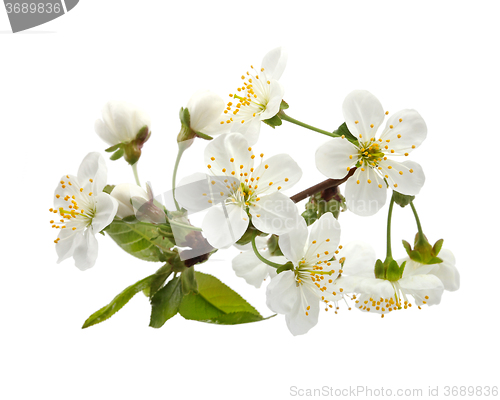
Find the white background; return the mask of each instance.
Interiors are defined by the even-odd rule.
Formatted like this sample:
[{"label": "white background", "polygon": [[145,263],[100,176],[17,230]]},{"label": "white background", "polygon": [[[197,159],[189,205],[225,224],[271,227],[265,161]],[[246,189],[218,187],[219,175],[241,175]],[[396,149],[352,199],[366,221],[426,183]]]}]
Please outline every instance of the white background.
[{"label": "white background", "polygon": [[[498,164],[499,106],[498,11],[496,2],[356,1],[258,2],[85,0],[65,16],[24,33],[11,34],[6,14],[0,6],[0,123],[2,170],[2,235],[0,309],[0,395],[6,399],[216,398],[227,399],[290,399],[290,387],[305,388],[368,386],[373,389],[424,389],[438,386],[441,396],[446,385],[498,385],[498,237]],[[455,253],[461,276],[461,290],[445,294],[439,306],[390,314],[385,319],[342,308],[340,314],[323,313],[317,326],[304,336],[292,337],[282,316],[258,323],[236,326],[218,326],[184,320],[177,315],[158,331],[148,327],[150,306],[141,293],[107,322],[81,331],[83,321],[127,286],[154,272],[158,265],[137,260],[124,253],[109,238],[99,237],[99,258],[94,268],[82,273],[69,260],[57,265],[53,241],[57,234],[49,225],[53,191],[61,174],[75,173],[83,157],[90,151],[103,151],[106,146],[93,131],[93,124],[106,100],[127,100],[147,109],[152,119],[152,138],[146,143],[138,169],[142,180],[151,180],[157,193],[169,189],[179,127],[178,112],[196,89],[211,89],[228,100],[251,63],[258,66],[265,52],[282,44],[289,52],[289,63],[283,77],[290,116],[330,131],[342,123],[341,103],[352,89],[367,89],[376,95],[389,112],[415,107],[428,123],[428,138],[411,158],[422,164],[428,180],[415,202],[429,241],[445,238],[445,246]],[[290,195],[325,179],[314,167],[314,151],[329,138],[286,123],[275,130],[263,126],[257,149],[269,155],[287,151],[304,169],[304,177]],[[375,246],[379,257],[384,257],[386,206],[373,218],[361,218],[345,212],[340,218],[344,242],[361,238]],[[234,275],[229,262],[237,251],[221,251],[200,270],[212,273],[236,290],[267,316],[264,287],[258,291]],[[405,255],[400,240],[412,241],[416,228],[409,209],[395,208],[393,242],[395,256]],[[180,167],[180,177],[203,169],[201,140],[189,150]],[[110,183],[133,182],[132,171],[122,160],[108,163]]]}]

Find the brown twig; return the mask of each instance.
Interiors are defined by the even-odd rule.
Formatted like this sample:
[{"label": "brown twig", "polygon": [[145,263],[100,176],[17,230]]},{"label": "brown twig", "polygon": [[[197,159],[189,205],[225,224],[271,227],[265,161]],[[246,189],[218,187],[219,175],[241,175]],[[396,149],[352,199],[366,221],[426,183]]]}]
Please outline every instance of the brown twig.
[{"label": "brown twig", "polygon": [[295,204],[301,201],[314,194],[330,188],[338,186],[346,181],[350,177],[352,176],[356,169],[357,168],[352,168],[349,172],[344,178],[340,179],[328,179],[305,190],[291,197],[291,199]]}]

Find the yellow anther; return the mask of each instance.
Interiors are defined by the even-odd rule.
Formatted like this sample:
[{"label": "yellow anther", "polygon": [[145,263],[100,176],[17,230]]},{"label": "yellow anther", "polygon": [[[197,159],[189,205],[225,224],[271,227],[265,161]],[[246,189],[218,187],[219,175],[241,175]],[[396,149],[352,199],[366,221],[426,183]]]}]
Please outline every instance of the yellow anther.
[{"label": "yellow anther", "polygon": [[370,185],[371,181],[369,178],[367,181]]},{"label": "yellow anther", "polygon": [[372,124],[369,126],[372,128],[375,126]]},{"label": "yellow anther", "polygon": [[270,167],[267,165],[265,165],[265,169],[268,169]]},{"label": "yellow anther", "polygon": [[399,171],[399,174],[402,175],[403,175],[403,171]]},{"label": "yellow anther", "polygon": [[391,128],[389,129],[393,129],[393,125],[388,126]]},{"label": "yellow anther", "polygon": [[402,122],[402,119],[400,117],[399,122]]},{"label": "yellow anther", "polygon": [[386,110],[385,115],[388,115],[389,113],[389,111],[387,111]]},{"label": "yellow anther", "polygon": [[413,169],[410,169],[409,172],[412,173],[414,172]]},{"label": "yellow anther", "polygon": [[355,124],[358,124],[360,122],[357,120],[356,119]]},{"label": "yellow anther", "polygon": [[209,164],[208,163],[207,168],[211,169],[213,167]]},{"label": "yellow anther", "polygon": [[234,162],[234,158],[230,158],[230,162]]},{"label": "yellow anther", "polygon": [[282,187],[280,185],[277,189],[277,190],[281,190]]},{"label": "yellow anther", "polygon": [[382,185],[380,184],[377,186],[380,188],[382,188]]}]

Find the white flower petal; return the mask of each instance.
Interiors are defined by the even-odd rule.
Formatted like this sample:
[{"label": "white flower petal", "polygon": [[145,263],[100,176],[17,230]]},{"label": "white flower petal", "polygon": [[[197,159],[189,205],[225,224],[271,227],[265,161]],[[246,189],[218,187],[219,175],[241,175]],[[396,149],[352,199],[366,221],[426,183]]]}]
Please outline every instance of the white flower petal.
[{"label": "white flower petal", "polygon": [[179,204],[190,212],[193,213],[209,208],[225,201],[229,195],[231,187],[238,188],[240,183],[236,178],[223,176],[211,176],[201,173],[196,173],[182,179],[176,187],[175,196]]},{"label": "white flower petal", "polygon": [[439,304],[444,290],[443,284],[437,276],[431,275],[414,275],[402,278],[398,282],[401,288],[405,293],[413,296],[417,305],[422,305],[424,302],[428,305],[432,305]]},{"label": "white flower petal", "polygon": [[284,89],[283,85],[279,82],[275,80],[271,80],[269,84],[269,97],[265,106],[265,110],[260,115],[260,120],[268,119],[274,117],[280,110],[280,106],[284,96]]},{"label": "white flower petal", "polygon": [[352,166],[355,165],[358,159],[358,149],[346,139],[339,138],[335,138],[328,141],[318,148],[315,156],[316,166],[321,173],[330,178],[336,179],[340,179],[346,176]]},{"label": "white flower petal", "polygon": [[364,141],[375,137],[377,130],[383,121],[385,116],[385,113],[379,100],[374,95],[367,91],[363,90],[355,90],[346,97],[343,104],[343,113],[345,121],[349,130],[357,139],[360,138]]},{"label": "white flower petal", "polygon": [[75,261],[75,266],[81,270],[85,270],[90,268],[95,265],[98,253],[98,243],[93,233],[88,228],[83,235],[83,240],[80,241],[74,250],[73,257]]},{"label": "white flower petal", "polygon": [[249,218],[245,211],[240,207],[235,205],[229,205],[224,207],[218,206],[210,209],[204,219],[202,225],[203,232],[209,243],[215,248],[222,249],[230,246],[240,239],[247,229],[249,222]]},{"label": "white flower petal", "polygon": [[314,290],[302,284],[300,288],[303,294],[295,303],[293,309],[284,316],[289,330],[295,336],[304,334],[317,324],[319,313],[319,300],[317,295]]},{"label": "white flower petal", "polygon": [[113,220],[117,212],[118,208],[118,201],[114,198],[106,193],[102,192],[96,196],[95,201],[95,215],[92,220],[93,233],[96,234],[109,225]]},{"label": "white flower petal", "polygon": [[112,191],[110,195],[118,202],[118,209],[116,215],[119,218],[124,218],[130,216],[135,215],[135,212],[131,202],[131,197],[139,197],[147,201],[148,197],[146,191],[136,184],[124,183],[115,186]]},{"label": "white flower petal", "polygon": [[[78,180],[85,190],[83,191],[87,192],[87,187],[91,186],[94,193],[98,193],[102,191],[106,184],[107,178],[107,169],[104,158],[98,152],[90,152],[83,160],[79,168],[77,175]],[[90,186],[90,180],[94,181]]]},{"label": "white flower petal", "polygon": [[300,292],[297,286],[293,271],[283,271],[275,277],[271,279],[271,281],[267,287],[266,292],[266,305],[274,312],[282,314],[286,314],[292,311],[292,310],[300,296]]},{"label": "white flower petal", "polygon": [[425,176],[422,167],[417,163],[413,161],[407,161],[400,163],[393,160],[386,160],[379,163],[383,175],[388,176],[387,180],[391,188],[405,195],[417,195],[425,182]]},{"label": "white flower petal", "polygon": [[247,141],[248,145],[252,146],[256,144],[258,140],[260,132],[261,124],[261,120],[260,115],[247,121],[246,119],[244,123],[237,121],[230,124],[231,132],[235,133],[239,133],[243,135]]},{"label": "white flower petal", "polygon": [[193,94],[188,102],[186,107],[189,111],[190,117],[190,126],[193,131],[205,133],[204,128],[215,122],[219,122],[219,118],[225,107],[223,99],[213,92],[206,90],[200,90]]},{"label": "white flower petal", "polygon": [[365,278],[361,281],[360,281],[357,288],[360,293],[368,295],[372,297],[376,301],[381,298],[388,299],[394,296],[395,291],[393,286],[390,281],[382,279],[372,278]]},{"label": "white flower petal", "polygon": [[[388,144],[389,149],[393,149],[400,154],[409,153],[420,145],[425,139],[427,135],[427,130],[426,123],[417,111],[412,109],[406,109],[396,113],[389,118],[382,134],[380,137],[383,141],[383,142]],[[386,140],[390,140],[390,142],[386,142]]]},{"label": "white flower petal", "polygon": [[288,197],[282,193],[276,192],[269,195],[264,196],[250,208],[250,213],[252,217],[252,222],[255,227],[263,232],[280,235],[285,233],[296,227],[301,218],[295,203]]},{"label": "white flower petal", "polygon": [[279,47],[272,50],[265,55],[262,61],[261,66],[265,70],[263,71],[267,79],[273,79],[277,80],[281,77],[284,70],[286,66],[288,55],[285,49]]},{"label": "white flower petal", "polygon": [[75,249],[84,239],[83,233],[83,229],[76,231],[72,231],[71,227],[60,230],[58,237],[61,240],[55,245],[58,258],[57,263],[60,263],[70,257],[72,257]]},{"label": "white flower petal", "polygon": [[376,260],[376,254],[374,249],[369,245],[361,241],[352,241],[343,246],[336,257],[337,259],[346,258],[342,269],[345,274],[366,277],[374,277],[374,268]]},{"label": "white flower petal", "polygon": [[268,277],[268,265],[261,262],[256,256],[253,252],[248,251],[242,253],[235,257],[232,261],[232,267],[238,277],[244,278],[248,284],[252,285],[259,289],[264,279]]},{"label": "white flower petal", "polygon": [[300,218],[299,222],[296,228],[291,230],[287,233],[279,236],[279,246],[282,252],[287,259],[293,262],[296,267],[298,263],[303,257],[306,251],[306,244],[308,237],[308,229],[304,219]]},{"label": "white flower petal", "polygon": [[259,178],[258,181],[253,183],[258,184],[257,192],[269,194],[278,190],[285,190],[296,184],[300,179],[302,175],[302,170],[294,160],[287,154],[279,154],[262,161],[260,165],[257,167],[252,175],[255,179]]},{"label": "white flower petal", "polygon": [[316,221],[312,224],[310,233],[307,245],[309,246],[305,256],[306,265],[314,265],[318,260],[323,262],[331,259],[334,255],[340,241],[340,236],[341,230],[339,222],[334,217],[332,213],[329,212],[322,215],[321,218]]},{"label": "white flower petal", "polygon": [[[372,216],[382,208],[386,201],[387,191],[385,183],[379,175],[370,168],[368,168],[363,172],[359,167],[353,176],[349,178],[346,184],[345,194],[346,202],[348,209],[358,215],[363,216]],[[367,183],[369,179],[371,183]]]},{"label": "white flower petal", "polygon": [[437,256],[443,260],[443,262],[439,264],[434,264],[434,268],[431,273],[438,277],[442,282],[444,286],[445,290],[452,291],[458,290],[460,286],[460,276],[458,271],[455,265],[456,261],[454,255],[450,250],[446,249],[442,249]]},{"label": "white flower petal", "polygon": [[429,265],[421,264],[412,260],[407,257],[405,259],[398,261],[401,265],[402,261],[406,261],[403,277],[408,277],[414,275],[432,274],[438,277],[442,281],[445,290],[450,291],[458,290],[460,286],[460,276],[455,264],[456,262],[453,253],[447,249],[442,249],[438,255],[443,261],[442,263]]},{"label": "white flower petal", "polygon": [[238,133],[232,133],[219,136],[210,142],[205,149],[204,158],[206,164],[211,166],[210,170],[213,175],[226,175],[230,176],[233,171],[238,175],[245,172],[250,173],[250,170],[253,166],[252,151],[247,149],[250,149],[248,142],[242,134]]}]

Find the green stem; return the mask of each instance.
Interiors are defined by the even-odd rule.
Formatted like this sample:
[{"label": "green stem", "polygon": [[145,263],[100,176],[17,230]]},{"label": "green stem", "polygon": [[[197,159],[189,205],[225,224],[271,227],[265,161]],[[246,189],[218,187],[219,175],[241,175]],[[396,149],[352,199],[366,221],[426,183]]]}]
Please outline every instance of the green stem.
[{"label": "green stem", "polygon": [[140,186],[141,186],[138,174],[137,168],[137,164],[139,162],[137,162],[133,164],[132,163],[132,167],[134,175],[135,180],[137,185]]},{"label": "green stem", "polygon": [[424,238],[424,236],[420,221],[415,207],[413,203],[414,202],[410,202],[410,205],[412,209],[416,222],[420,238]]},{"label": "green stem", "polygon": [[340,135],[331,132],[325,131],[320,129],[304,123],[293,118],[289,116],[283,112],[279,112],[279,117],[283,120],[290,122],[297,125],[311,130],[325,135],[331,137],[340,137]]},{"label": "green stem", "polygon": [[263,257],[262,256],[257,249],[255,241],[255,236],[256,238],[257,231],[255,231],[252,237],[252,247],[255,254],[260,261],[270,266],[275,268],[279,268],[283,266],[283,265],[271,262]]},{"label": "green stem", "polygon": [[173,172],[172,185],[172,193],[174,201],[177,211],[181,211],[178,203],[175,197],[176,183],[176,178],[179,165],[181,159],[184,152],[187,148],[183,143],[185,142],[179,142],[178,145],[178,150],[177,157],[175,163]]},{"label": "green stem", "polygon": [[391,200],[388,213],[387,224],[387,258],[392,258],[391,237],[391,224],[393,208],[395,199],[394,198],[394,193],[391,198]]}]

